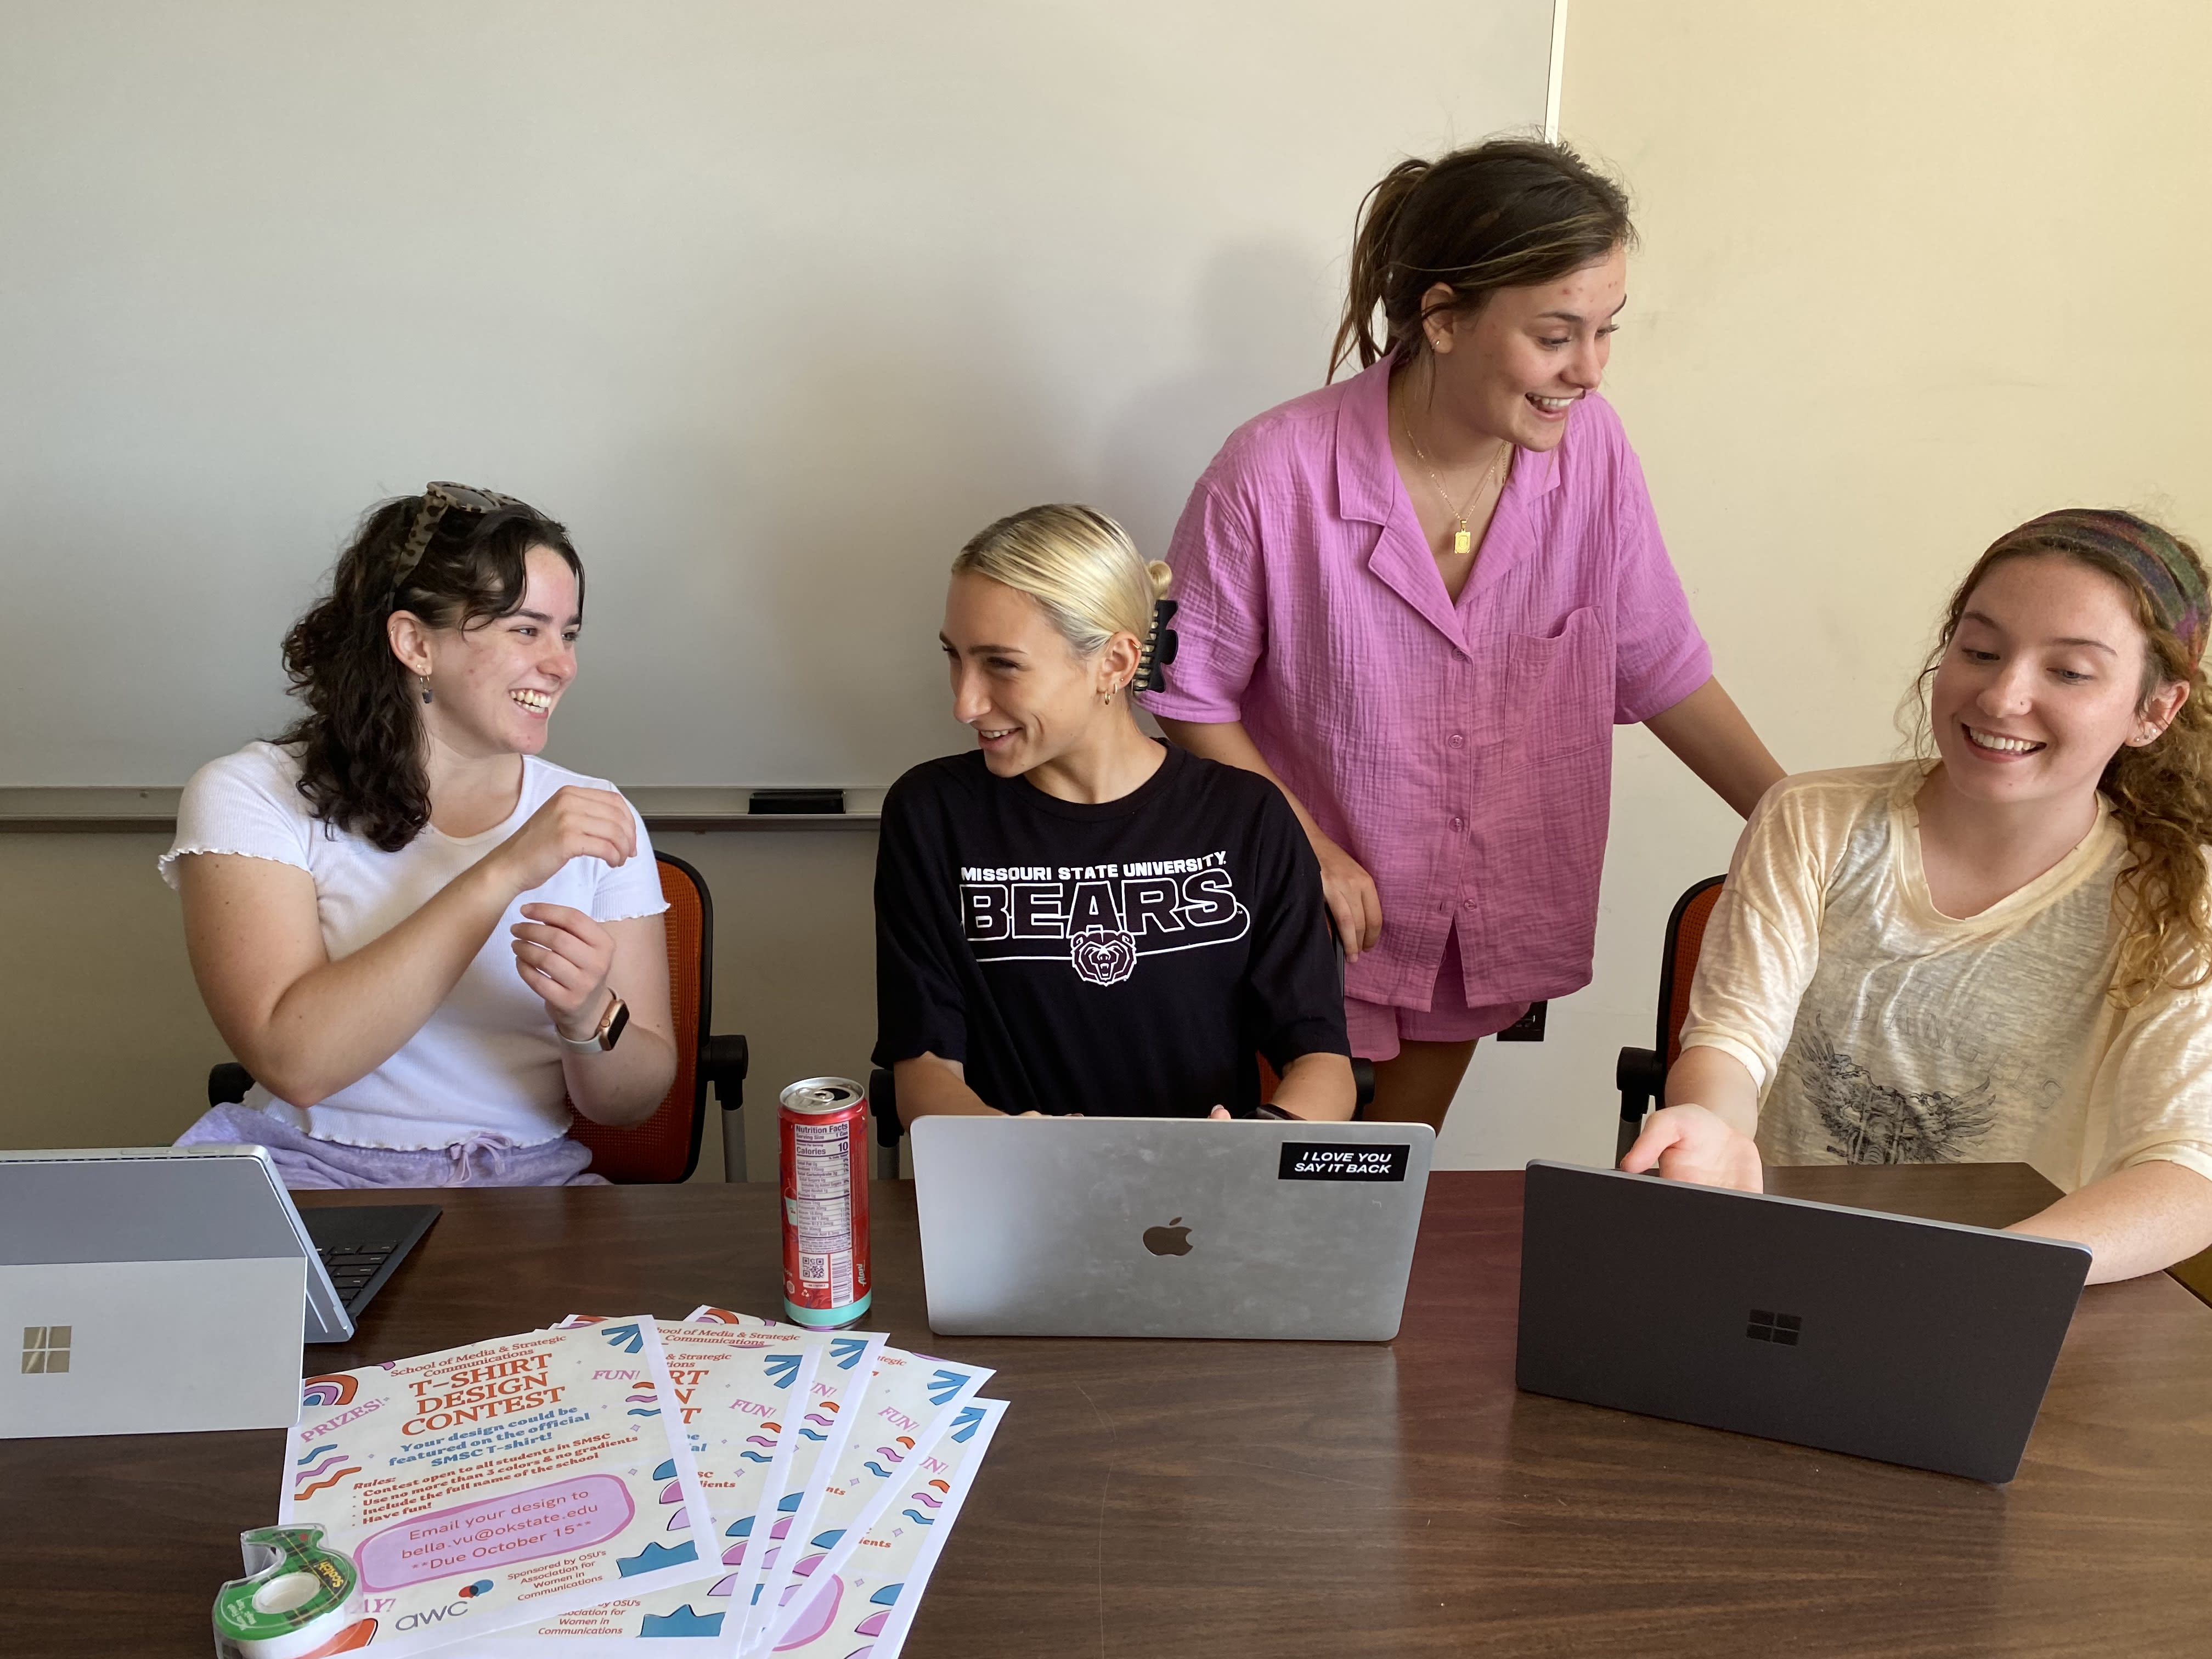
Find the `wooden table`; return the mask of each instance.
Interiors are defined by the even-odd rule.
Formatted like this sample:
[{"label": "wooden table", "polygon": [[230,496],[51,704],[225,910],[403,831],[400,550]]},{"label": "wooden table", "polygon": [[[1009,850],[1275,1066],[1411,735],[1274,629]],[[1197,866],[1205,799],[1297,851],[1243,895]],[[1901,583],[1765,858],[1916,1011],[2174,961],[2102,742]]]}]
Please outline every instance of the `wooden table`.
[{"label": "wooden table", "polygon": [[[989,1394],[1013,1403],[924,1601],[908,1653],[916,1659],[1045,1659],[1045,1656],[1637,1655],[2195,1655],[2212,1653],[2212,1313],[2164,1275],[2086,1292],[2018,1480],[2002,1488],[1516,1393],[1512,1380],[1521,1177],[1513,1172],[1433,1176],[1401,1335],[1393,1346],[934,1339],[926,1331],[911,1187],[876,1188],[877,1328],[896,1342],[998,1367]],[[275,1519],[282,1440],[270,1432],[0,1443],[0,1650],[13,1655],[207,1655],[213,1589],[238,1571],[237,1532]],[[367,1364],[540,1325],[573,1310],[681,1315],[702,1300],[773,1314],[779,1290],[770,1188],[691,1187],[303,1195],[306,1204],[434,1197],[447,1212],[371,1310],[352,1346],[311,1352],[319,1370]],[[1778,1191],[1991,1225],[2033,1212],[2051,1191],[2024,1165],[1776,1171]]]}]

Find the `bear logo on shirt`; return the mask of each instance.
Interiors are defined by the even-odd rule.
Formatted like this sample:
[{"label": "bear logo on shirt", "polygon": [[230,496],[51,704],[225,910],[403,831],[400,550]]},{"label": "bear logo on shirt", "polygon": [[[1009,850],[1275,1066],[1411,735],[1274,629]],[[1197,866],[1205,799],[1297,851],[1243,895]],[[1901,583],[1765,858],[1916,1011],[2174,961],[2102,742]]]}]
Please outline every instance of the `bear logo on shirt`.
[{"label": "bear logo on shirt", "polygon": [[1247,936],[1253,919],[1237,893],[1225,850],[1191,857],[1078,866],[960,866],[959,899],[964,937],[980,963],[1066,963],[1085,984],[1105,988],[1128,981],[1146,956],[1234,945]]},{"label": "bear logo on shirt", "polygon": [[1095,986],[1110,986],[1127,979],[1134,970],[1137,957],[1135,941],[1128,933],[1092,926],[1070,936],[1070,955],[1072,964],[1081,979]]}]

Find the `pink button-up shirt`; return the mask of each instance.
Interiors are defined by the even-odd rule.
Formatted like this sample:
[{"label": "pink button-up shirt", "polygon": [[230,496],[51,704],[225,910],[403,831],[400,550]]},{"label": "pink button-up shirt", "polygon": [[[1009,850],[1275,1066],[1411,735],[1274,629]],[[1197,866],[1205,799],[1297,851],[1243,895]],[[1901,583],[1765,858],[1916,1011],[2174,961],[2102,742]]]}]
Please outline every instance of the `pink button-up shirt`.
[{"label": "pink button-up shirt", "polygon": [[1144,699],[1156,715],[1204,723],[1241,720],[1261,753],[1323,830],[1372,873],[1383,911],[1382,941],[1346,970],[1349,996],[1427,1010],[1448,939],[1456,928],[1469,1006],[1558,997],[1589,982],[1608,809],[1612,725],[1642,721],[1671,707],[1711,677],[1711,659],[1663,546],[1638,461],[1611,407],[1594,394],[1574,406],[1562,442],[1550,455],[1521,452],[1457,603],[1449,596],[1389,453],[1386,363],[1261,414],[1233,434],[1195,487],[1170,547],[1181,646],[1164,691]]}]

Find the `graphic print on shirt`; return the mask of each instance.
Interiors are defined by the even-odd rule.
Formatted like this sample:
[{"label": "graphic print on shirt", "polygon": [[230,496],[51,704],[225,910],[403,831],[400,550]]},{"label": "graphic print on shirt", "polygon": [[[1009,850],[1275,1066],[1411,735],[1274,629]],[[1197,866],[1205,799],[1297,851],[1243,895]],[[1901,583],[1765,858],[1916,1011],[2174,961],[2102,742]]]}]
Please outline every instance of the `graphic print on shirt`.
[{"label": "graphic print on shirt", "polygon": [[1932,1090],[1911,1092],[1879,1082],[1849,1054],[1817,1042],[1803,1054],[1803,1088],[1829,1138],[1826,1151],[1847,1163],[1866,1164],[1947,1163],[1970,1159],[1972,1145],[1990,1133],[1998,1121],[1993,1081],[1985,1076],[1964,1093]]},{"label": "graphic print on shirt", "polygon": [[960,901],[964,935],[979,962],[1065,961],[1085,983],[1106,988],[1128,980],[1146,956],[1234,944],[1248,933],[1251,916],[1237,894],[1224,850],[1193,857],[1085,866],[961,866]]}]

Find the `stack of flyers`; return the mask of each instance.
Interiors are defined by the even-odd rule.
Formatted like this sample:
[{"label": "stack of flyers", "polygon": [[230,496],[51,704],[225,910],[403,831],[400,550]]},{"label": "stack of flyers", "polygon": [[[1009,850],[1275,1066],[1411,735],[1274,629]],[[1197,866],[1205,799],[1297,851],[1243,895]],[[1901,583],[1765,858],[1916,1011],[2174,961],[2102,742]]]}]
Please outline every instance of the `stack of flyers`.
[{"label": "stack of flyers", "polygon": [[848,1414],[848,1438],[834,1454],[824,1445],[804,1477],[795,1462],[772,1536],[780,1543],[764,1554],[759,1589],[749,1609],[738,1644],[740,1653],[766,1653],[805,1609],[810,1587],[838,1571],[859,1547],[864,1535],[916,1475],[921,1462],[948,1435],[974,1419],[971,1402],[991,1371],[884,1347],[875,1357],[874,1371],[855,1411]]},{"label": "stack of flyers", "polygon": [[[658,1328],[671,1377],[675,1413],[684,1427],[708,1504],[709,1553],[685,1581],[647,1595],[630,1594],[528,1626],[470,1648],[471,1653],[502,1654],[558,1637],[557,1651],[580,1659],[602,1650],[627,1654],[638,1637],[678,1644],[649,1650],[674,1657],[689,1640],[701,1654],[726,1652],[725,1613],[738,1577],[727,1567],[742,1559],[743,1541],[723,1535],[729,1516],[750,1516],[781,1491],[800,1438],[787,1430],[806,1410],[820,1367],[830,1362],[831,1335],[761,1322],[745,1328],[668,1322]],[[636,1335],[630,1322],[573,1315],[558,1328],[590,1328],[617,1352]]]},{"label": "stack of flyers", "polygon": [[[889,1348],[880,1335],[821,1333],[710,1307],[658,1327],[676,1401],[698,1468],[721,1559],[705,1577],[552,1617],[453,1650],[458,1655],[514,1656],[528,1646],[574,1659],[634,1653],[637,1638],[653,1638],[652,1659],[729,1659],[860,1633],[835,1659],[864,1651],[892,1659],[971,1471],[1004,1406],[975,1398],[989,1370]],[[630,1334],[630,1322],[576,1315],[563,1328],[595,1329],[611,1344]]]},{"label": "stack of flyers", "polygon": [[817,1570],[775,1643],[773,1652],[792,1659],[896,1659],[905,1640],[934,1565],[1004,1412],[1005,1401],[977,1399],[961,1407],[959,1426],[915,1464],[910,1478],[894,1486],[894,1499],[857,1541],[857,1547],[840,1568]]},{"label": "stack of flyers", "polygon": [[325,1528],[323,1543],[359,1565],[360,1587],[338,1635],[315,1652],[405,1655],[434,1649],[459,1659],[549,1651],[572,1659],[643,1651],[653,1659],[896,1658],[929,1574],[1005,1407],[977,1395],[990,1370],[887,1347],[882,1335],[820,1332],[705,1306],[681,1322],[574,1314],[553,1328],[307,1382],[306,1414],[293,1432],[282,1522]]},{"label": "stack of flyers", "polygon": [[305,1379],[302,1415],[289,1433],[279,1519],[283,1527],[320,1526],[324,1546],[349,1558],[359,1573],[347,1627],[324,1651],[367,1649],[396,1658],[593,1605],[616,1593],[651,1594],[696,1578],[702,1553],[691,1535],[692,1518],[711,1513],[686,1437],[670,1411],[674,1389],[653,1319],[622,1320],[630,1333],[617,1356],[599,1329],[530,1332],[400,1361]]}]

